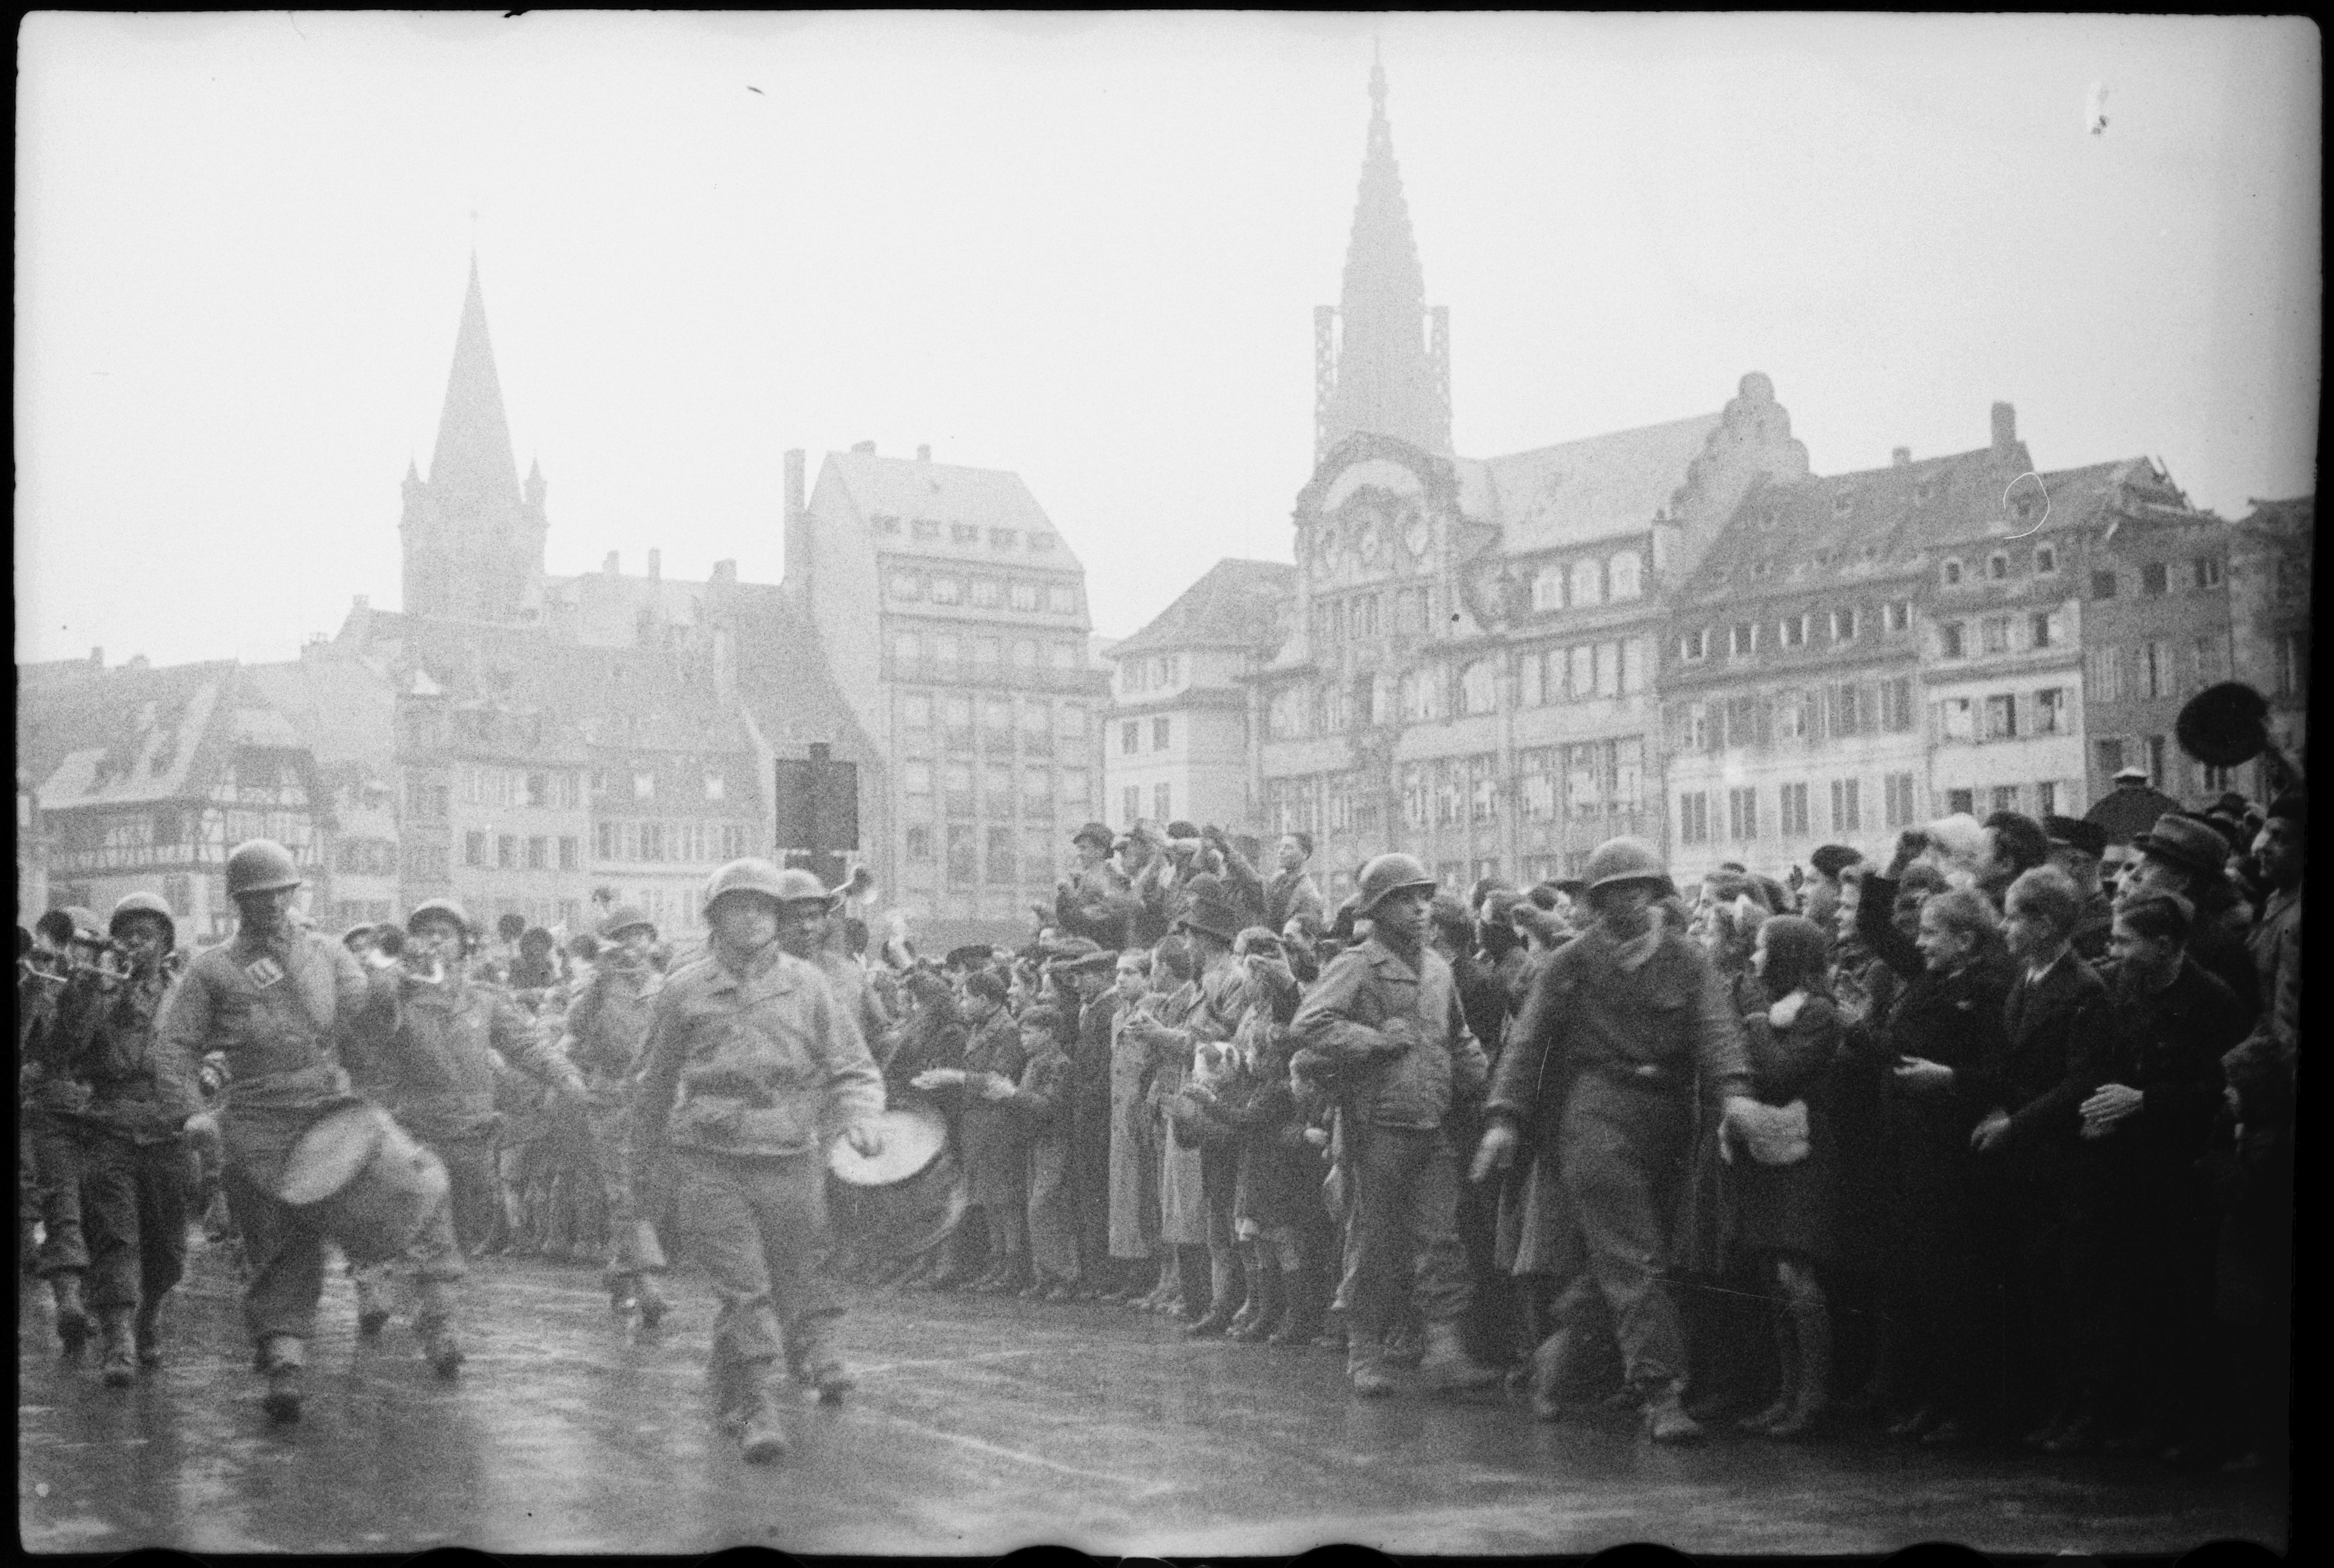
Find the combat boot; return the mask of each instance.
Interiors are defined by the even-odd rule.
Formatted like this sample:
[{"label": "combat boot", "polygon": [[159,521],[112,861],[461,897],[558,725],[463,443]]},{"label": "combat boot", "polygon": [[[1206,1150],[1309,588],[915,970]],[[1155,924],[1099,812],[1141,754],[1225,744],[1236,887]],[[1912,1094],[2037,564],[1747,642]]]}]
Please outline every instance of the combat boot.
[{"label": "combat boot", "polygon": [[296,1422],[301,1417],[304,1352],[303,1342],[294,1336],[273,1335],[261,1343],[258,1359],[268,1381],[262,1401],[263,1408],[272,1419],[284,1423]]},{"label": "combat boot", "polygon": [[1385,1366],[1384,1347],[1377,1340],[1349,1328],[1347,1338],[1348,1374],[1355,1394],[1365,1398],[1383,1398],[1397,1392],[1397,1380]]},{"label": "combat boot", "polygon": [[1283,1312],[1278,1326],[1267,1337],[1268,1345],[1304,1347],[1313,1344],[1322,1330],[1322,1292],[1311,1270],[1301,1268],[1282,1271]]},{"label": "combat boot", "polygon": [[150,1369],[162,1366],[163,1358],[159,1323],[161,1303],[156,1300],[141,1303],[136,1315],[134,1325],[134,1337],[137,1361],[140,1366]]},{"label": "combat boot", "polygon": [[1475,1361],[1464,1347],[1457,1323],[1430,1322],[1423,1326],[1424,1350],[1418,1370],[1428,1391],[1438,1393],[1461,1393],[1490,1388],[1500,1382],[1503,1375],[1496,1369]]},{"label": "combat boot", "polygon": [[1703,1426],[1685,1410],[1679,1384],[1673,1382],[1664,1386],[1644,1403],[1646,1434],[1654,1443],[1664,1445],[1681,1445],[1699,1442],[1705,1435]]},{"label": "combat boot", "polygon": [[637,1277],[634,1288],[634,1298],[640,1317],[640,1326],[645,1332],[657,1330],[672,1305],[654,1275],[644,1273]]},{"label": "combat boot", "polygon": [[420,1305],[415,1326],[423,1342],[424,1359],[441,1378],[451,1379],[458,1375],[466,1356],[452,1328],[451,1293],[445,1281],[424,1279],[420,1285]]},{"label": "combat boot", "polygon": [[834,1347],[831,1339],[830,1319],[819,1318],[804,1326],[804,1345],[798,1359],[800,1379],[816,1390],[821,1404],[839,1405],[846,1394],[856,1388],[856,1377]]},{"label": "combat boot", "polygon": [[60,1271],[51,1276],[51,1286],[55,1306],[55,1324],[63,1354],[68,1358],[77,1358],[93,1332],[93,1325],[83,1301],[82,1276],[78,1270]]},{"label": "combat boot", "polygon": [[363,1265],[352,1272],[358,1310],[357,1322],[359,1334],[366,1339],[377,1338],[391,1319],[391,1283],[377,1271],[379,1265]]},{"label": "combat boot", "polygon": [[784,1455],[787,1445],[777,1414],[757,1379],[745,1391],[737,1418],[741,1456],[747,1463],[763,1464],[774,1462]]},{"label": "combat boot", "polygon": [[1570,1328],[1559,1328],[1548,1335],[1533,1351],[1528,1396],[1534,1419],[1545,1422],[1559,1421],[1580,1406],[1577,1397],[1580,1383],[1577,1339]]},{"label": "combat boot", "polygon": [[100,1364],[101,1378],[106,1386],[119,1388],[131,1386],[136,1377],[135,1341],[131,1325],[132,1309],[125,1306],[100,1307],[97,1314],[102,1334],[102,1347]]},{"label": "combat boot", "polygon": [[1252,1277],[1249,1308],[1253,1314],[1245,1325],[1237,1325],[1231,1332],[1232,1338],[1248,1342],[1268,1342],[1278,1329],[1287,1313],[1287,1280],[1277,1258],[1259,1262]]}]

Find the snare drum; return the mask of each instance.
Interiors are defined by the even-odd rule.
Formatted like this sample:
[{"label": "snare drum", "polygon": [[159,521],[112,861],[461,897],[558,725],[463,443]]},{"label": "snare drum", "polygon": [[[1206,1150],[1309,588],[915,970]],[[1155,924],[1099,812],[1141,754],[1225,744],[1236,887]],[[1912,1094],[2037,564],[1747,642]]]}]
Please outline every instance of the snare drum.
[{"label": "snare drum", "polygon": [[357,1104],[326,1114],[303,1135],[286,1161],[275,1195],[286,1204],[310,1211],[354,1263],[386,1262],[400,1255],[436,1207],[446,1201],[448,1181],[442,1162],[377,1105]]},{"label": "snare drum", "polygon": [[838,1232],[874,1253],[895,1257],[911,1257],[933,1246],[960,1223],[968,1200],[960,1167],[949,1145],[946,1120],[929,1102],[902,1097],[871,1121],[882,1138],[882,1152],[871,1159],[857,1153],[839,1139],[829,1150],[830,1191]]}]

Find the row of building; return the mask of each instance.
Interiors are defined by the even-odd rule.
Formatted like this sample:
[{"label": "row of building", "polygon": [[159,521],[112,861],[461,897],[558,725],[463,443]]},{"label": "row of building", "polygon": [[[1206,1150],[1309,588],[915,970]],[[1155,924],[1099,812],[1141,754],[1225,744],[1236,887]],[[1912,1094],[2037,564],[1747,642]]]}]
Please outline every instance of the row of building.
[{"label": "row of building", "polygon": [[2078,813],[2129,766],[2188,801],[2262,784],[2196,767],[2171,742],[2180,704],[2209,683],[2242,678],[2271,698],[2275,733],[2298,756],[2304,735],[2314,501],[2261,504],[2237,523],[2194,507],[2150,458],[2042,471],[2001,403],[1983,447],[1862,472],[1818,476],[1767,377],[1752,372],[1716,412],[1482,460],[1453,453],[1447,313],[1429,305],[1394,149],[1379,71],[1340,304],[1316,309],[1316,452],[1292,513],[1294,563],[1222,560],[1132,638],[1097,648],[1079,558],[1017,474],[874,452],[785,455],[782,582],[747,583],[724,561],[701,582],[620,571],[550,575],[545,478],[518,474],[474,262],[428,477],[410,464],[403,484],[401,609],[356,600],[341,627],[284,664],[19,665],[18,912],[159,890],[198,938],[229,928],[219,876],[227,847],[265,832],[302,855],[317,919],[342,927],[452,894],[480,916],[580,931],[611,901],[639,905],[677,936],[698,928],[698,890],[713,866],[777,845],[776,763],[819,747],[858,768],[857,860],[926,946],[1014,937],[1052,893],[1080,822],[1188,819],[1258,833],[1309,832],[1336,890],[1367,856],[1396,847],[1423,858],[1445,882],[1561,876],[1615,832],[1652,838],[1688,873],[1730,860],[1777,872],[1835,840],[1876,851],[1900,827],[1950,810]]}]

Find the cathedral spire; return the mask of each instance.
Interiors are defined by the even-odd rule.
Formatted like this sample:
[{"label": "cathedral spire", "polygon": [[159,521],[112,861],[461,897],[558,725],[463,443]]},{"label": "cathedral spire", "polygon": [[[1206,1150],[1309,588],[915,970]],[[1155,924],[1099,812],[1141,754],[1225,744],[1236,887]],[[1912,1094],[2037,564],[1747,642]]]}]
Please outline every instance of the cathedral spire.
[{"label": "cathedral spire", "polygon": [[1368,90],[1372,104],[1361,180],[1343,278],[1339,340],[1323,414],[1321,438],[1325,447],[1355,430],[1393,436],[1441,454],[1451,451],[1450,415],[1439,318],[1433,344],[1429,344],[1423,275],[1394,149],[1386,110],[1387,81],[1375,50]]},{"label": "cathedral spire", "polygon": [[429,483],[441,508],[451,514],[476,513],[497,515],[517,502],[520,487],[485,313],[476,253],[472,253],[468,288],[429,473]]}]

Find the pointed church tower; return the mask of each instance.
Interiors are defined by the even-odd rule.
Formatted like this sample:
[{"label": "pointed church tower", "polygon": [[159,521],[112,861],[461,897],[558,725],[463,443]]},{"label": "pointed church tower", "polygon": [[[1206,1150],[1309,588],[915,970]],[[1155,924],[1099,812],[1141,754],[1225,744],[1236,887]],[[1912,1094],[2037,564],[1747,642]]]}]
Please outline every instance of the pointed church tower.
[{"label": "pointed church tower", "polygon": [[1374,61],[1369,90],[1373,104],[1356,208],[1344,274],[1341,306],[1316,310],[1316,462],[1345,436],[1358,431],[1395,437],[1438,454],[1452,451],[1446,309],[1427,310],[1423,272],[1394,155],[1385,106],[1387,85],[1382,63]]},{"label": "pointed church tower", "polygon": [[425,482],[410,466],[403,487],[403,608],[407,613],[468,620],[515,621],[533,619],[540,604],[547,524],[543,512],[544,484],[538,467],[523,491],[518,479],[474,255],[429,477]]}]

